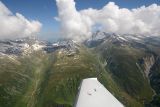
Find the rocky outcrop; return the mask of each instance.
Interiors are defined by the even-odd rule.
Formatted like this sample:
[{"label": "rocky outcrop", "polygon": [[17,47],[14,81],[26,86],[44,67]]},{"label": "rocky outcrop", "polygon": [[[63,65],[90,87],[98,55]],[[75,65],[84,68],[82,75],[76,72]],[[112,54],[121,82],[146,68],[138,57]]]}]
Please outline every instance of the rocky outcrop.
[{"label": "rocky outcrop", "polygon": [[154,64],[155,63],[155,59],[153,55],[149,55],[149,56],[143,58],[143,60],[144,64],[143,62],[144,72],[147,78],[149,76],[150,70]]}]

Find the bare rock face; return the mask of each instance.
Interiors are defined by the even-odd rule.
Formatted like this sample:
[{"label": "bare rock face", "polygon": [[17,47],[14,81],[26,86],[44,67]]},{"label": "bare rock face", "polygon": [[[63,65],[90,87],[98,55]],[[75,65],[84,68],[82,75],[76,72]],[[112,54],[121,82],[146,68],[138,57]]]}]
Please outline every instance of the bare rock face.
[{"label": "bare rock face", "polygon": [[147,78],[149,76],[150,70],[154,64],[155,63],[155,59],[153,55],[151,55],[143,58],[144,64],[143,63],[144,71],[144,72]]}]

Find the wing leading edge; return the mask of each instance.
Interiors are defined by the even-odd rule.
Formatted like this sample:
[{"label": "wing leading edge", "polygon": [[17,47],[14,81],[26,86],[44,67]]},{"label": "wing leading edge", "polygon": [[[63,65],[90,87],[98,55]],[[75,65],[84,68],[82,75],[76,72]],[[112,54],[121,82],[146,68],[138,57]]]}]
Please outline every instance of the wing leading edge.
[{"label": "wing leading edge", "polygon": [[87,78],[89,79],[84,79],[81,84],[78,97],[74,107],[124,107],[108,90],[96,79],[98,78]]}]

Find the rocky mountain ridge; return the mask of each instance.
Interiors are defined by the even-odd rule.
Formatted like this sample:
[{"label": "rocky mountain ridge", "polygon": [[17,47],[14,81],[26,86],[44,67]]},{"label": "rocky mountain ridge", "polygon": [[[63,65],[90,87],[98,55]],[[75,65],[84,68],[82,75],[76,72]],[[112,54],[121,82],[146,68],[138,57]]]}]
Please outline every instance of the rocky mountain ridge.
[{"label": "rocky mountain ridge", "polygon": [[66,53],[66,54],[70,55],[76,53],[78,50],[79,45],[75,42],[77,41],[69,40],[61,40],[57,42],[53,43],[42,41],[38,40],[34,38],[22,38],[24,39],[8,40],[1,40],[0,43],[0,54],[1,56],[8,55],[16,55],[14,56],[22,55],[26,55],[30,54],[35,51],[41,51],[39,50],[49,53],[51,53],[57,50],[61,50],[60,49],[65,51]]}]

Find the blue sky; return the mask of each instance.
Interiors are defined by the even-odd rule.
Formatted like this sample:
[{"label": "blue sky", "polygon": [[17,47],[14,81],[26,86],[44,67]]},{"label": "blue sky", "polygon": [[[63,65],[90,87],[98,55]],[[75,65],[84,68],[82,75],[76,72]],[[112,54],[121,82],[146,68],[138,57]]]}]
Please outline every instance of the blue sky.
[{"label": "blue sky", "polygon": [[[43,25],[41,32],[41,37],[45,37],[44,36],[49,38],[51,37],[53,38],[57,36],[50,36],[52,35],[56,35],[56,32],[58,32],[60,26],[58,22],[54,20],[54,17],[57,16],[57,9],[55,0],[1,0],[13,13],[17,13],[16,12],[20,13],[26,17],[27,19],[31,19],[40,21]],[[158,0],[112,0],[114,2],[118,5],[120,6],[118,7],[128,8],[130,9],[139,7],[143,5],[147,6],[154,3],[159,4],[160,4],[160,1]],[[110,0],[75,0],[76,2],[76,6],[77,10],[85,9],[90,7],[98,9],[102,8],[105,4],[107,4]]]}]

